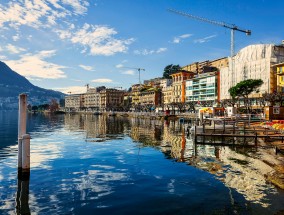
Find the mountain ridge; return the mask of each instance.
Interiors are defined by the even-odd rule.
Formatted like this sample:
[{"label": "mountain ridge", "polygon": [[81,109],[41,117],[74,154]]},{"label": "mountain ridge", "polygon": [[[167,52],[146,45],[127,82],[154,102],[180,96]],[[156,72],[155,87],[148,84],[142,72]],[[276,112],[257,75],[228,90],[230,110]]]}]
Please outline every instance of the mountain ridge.
[{"label": "mountain ridge", "polygon": [[29,82],[26,78],[14,71],[7,65],[4,62],[0,61],[0,98],[17,97],[18,97],[18,95],[22,93],[27,93],[28,97],[30,103],[36,103],[41,104],[39,103],[49,102],[52,98],[60,100],[65,94],[61,92],[42,88],[36,86]]}]

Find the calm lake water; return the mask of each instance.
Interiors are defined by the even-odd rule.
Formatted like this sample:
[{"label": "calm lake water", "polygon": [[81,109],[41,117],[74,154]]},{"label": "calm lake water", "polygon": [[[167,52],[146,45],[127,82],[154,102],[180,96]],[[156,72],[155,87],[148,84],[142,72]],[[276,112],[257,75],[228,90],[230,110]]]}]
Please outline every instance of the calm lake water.
[{"label": "calm lake water", "polygon": [[28,132],[31,136],[31,175],[29,181],[22,181],[17,179],[17,112],[0,112],[0,214],[136,214],[265,214],[284,214],[284,192],[265,182],[264,175],[273,170],[258,158],[265,156],[266,149],[246,149],[242,148],[195,145],[191,139],[185,136],[183,126],[177,122],[171,122],[167,124],[157,121],[87,115],[65,115],[47,116],[38,114],[28,116]]}]

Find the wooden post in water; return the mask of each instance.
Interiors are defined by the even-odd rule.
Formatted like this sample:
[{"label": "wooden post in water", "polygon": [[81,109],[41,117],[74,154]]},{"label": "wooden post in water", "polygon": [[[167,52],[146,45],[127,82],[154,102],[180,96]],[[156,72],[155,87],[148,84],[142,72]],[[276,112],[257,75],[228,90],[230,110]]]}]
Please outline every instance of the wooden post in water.
[{"label": "wooden post in water", "polygon": [[255,132],[255,146],[257,146],[257,132]]},{"label": "wooden post in water", "polygon": [[248,125],[250,129],[251,114],[248,114]]},{"label": "wooden post in water", "polygon": [[204,124],[203,123],[203,112],[201,112],[200,115],[200,125]]},{"label": "wooden post in water", "polygon": [[22,173],[29,174],[30,170],[30,139],[31,139],[29,134],[24,134],[22,137]]},{"label": "wooden post in water", "polygon": [[195,124],[194,131],[194,141],[196,145],[197,142],[197,126]]},{"label": "wooden post in water", "polygon": [[225,126],[226,120],[224,115],[223,122],[223,134],[225,131]]},{"label": "wooden post in water", "polygon": [[31,139],[29,134],[26,134],[26,130],[27,112],[27,95],[25,94],[20,94],[19,97],[19,106],[18,127],[18,177],[22,179],[28,179],[30,174],[30,139]]},{"label": "wooden post in water", "polygon": [[25,94],[20,94],[19,97],[19,107],[18,124],[18,170],[21,170],[22,168],[22,137],[25,133],[26,135],[26,122],[27,100],[27,95]]}]

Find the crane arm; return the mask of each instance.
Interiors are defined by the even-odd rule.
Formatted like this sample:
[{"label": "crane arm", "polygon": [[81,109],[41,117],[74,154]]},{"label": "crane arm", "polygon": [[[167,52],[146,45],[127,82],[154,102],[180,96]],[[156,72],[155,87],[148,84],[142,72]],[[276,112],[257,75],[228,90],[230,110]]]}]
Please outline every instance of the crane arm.
[{"label": "crane arm", "polygon": [[188,17],[201,21],[216,25],[220,26],[234,30],[242,32],[248,34],[246,35],[251,35],[251,31],[249,30],[245,30],[239,29],[236,25],[232,24],[228,24],[224,22],[222,22],[211,20],[201,17],[190,14],[183,12],[171,9],[168,9],[168,11],[178,14],[183,16]]}]

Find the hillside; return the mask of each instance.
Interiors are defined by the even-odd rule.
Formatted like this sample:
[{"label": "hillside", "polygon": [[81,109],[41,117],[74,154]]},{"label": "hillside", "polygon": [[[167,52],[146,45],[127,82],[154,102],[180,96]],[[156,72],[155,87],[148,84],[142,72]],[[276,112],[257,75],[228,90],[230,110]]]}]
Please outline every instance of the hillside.
[{"label": "hillside", "polygon": [[60,92],[51,90],[44,89],[33,85],[24,77],[20,75],[14,71],[4,63],[0,61],[0,98],[5,99],[3,98],[14,97],[18,97],[18,95],[22,93],[26,93],[28,95],[29,101],[37,101],[36,103],[44,102],[48,102],[52,98],[61,99],[64,95],[64,94]]}]

